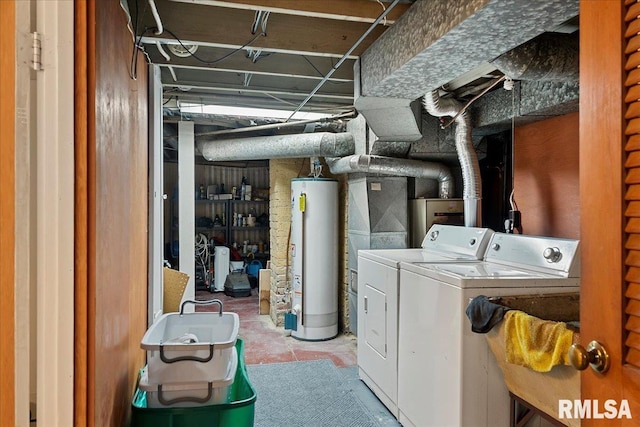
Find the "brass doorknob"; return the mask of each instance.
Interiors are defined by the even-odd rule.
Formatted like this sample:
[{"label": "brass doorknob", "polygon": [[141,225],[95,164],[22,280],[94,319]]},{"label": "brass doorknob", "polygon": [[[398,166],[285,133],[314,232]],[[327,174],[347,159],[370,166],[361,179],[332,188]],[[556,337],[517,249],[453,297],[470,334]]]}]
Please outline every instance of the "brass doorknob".
[{"label": "brass doorknob", "polygon": [[586,349],[579,344],[574,344],[570,347],[569,354],[569,359],[572,366],[578,370],[583,370],[590,366],[595,372],[604,373],[609,369],[610,361],[609,355],[603,346],[598,342],[594,340],[589,343]]}]

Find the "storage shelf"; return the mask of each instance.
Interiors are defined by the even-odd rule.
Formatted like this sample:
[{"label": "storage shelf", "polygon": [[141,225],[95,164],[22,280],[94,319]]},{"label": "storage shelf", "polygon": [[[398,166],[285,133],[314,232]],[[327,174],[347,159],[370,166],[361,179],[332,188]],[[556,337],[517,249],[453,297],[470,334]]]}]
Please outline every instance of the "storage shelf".
[{"label": "storage shelf", "polygon": [[227,230],[227,226],[221,226],[207,227],[197,226],[195,227],[196,231],[201,231],[205,230],[210,231],[225,231]]},{"label": "storage shelf", "polygon": [[229,228],[233,231],[241,231],[248,230],[246,231],[259,230],[267,230],[270,228],[267,226],[255,226],[251,227],[247,226],[233,226]]}]

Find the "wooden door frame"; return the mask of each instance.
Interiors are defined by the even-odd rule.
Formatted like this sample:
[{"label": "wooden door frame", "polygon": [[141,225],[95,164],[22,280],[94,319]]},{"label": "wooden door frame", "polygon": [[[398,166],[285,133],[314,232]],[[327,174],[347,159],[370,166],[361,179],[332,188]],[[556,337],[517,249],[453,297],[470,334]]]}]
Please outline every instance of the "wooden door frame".
[{"label": "wooden door frame", "polygon": [[0,45],[0,87],[9,89],[0,91],[0,183],[0,262],[0,341],[0,410],[0,425],[15,425],[15,356],[14,352],[15,326],[14,316],[15,312],[15,150],[15,91],[11,90],[15,85],[15,40],[16,29],[15,24],[16,14],[15,3],[11,1],[0,1],[0,27],[3,41]]},{"label": "wooden door frame", "polygon": [[74,426],[78,427],[92,425],[88,420],[93,420],[94,408],[93,402],[94,392],[91,361],[93,358],[90,354],[92,346],[88,343],[94,339],[90,333],[89,314],[92,307],[89,303],[92,299],[93,291],[89,286],[91,282],[89,274],[96,269],[89,269],[89,250],[90,246],[89,231],[89,191],[88,170],[91,163],[88,140],[89,130],[95,128],[95,116],[89,109],[91,93],[89,87],[95,88],[95,84],[91,85],[90,80],[91,76],[95,79],[95,68],[89,60],[90,51],[89,46],[95,45],[95,25],[90,25],[91,17],[95,17],[95,2],[75,1],[74,22],[74,54],[75,58],[74,69],[74,103],[75,119],[74,126],[75,136],[74,145],[75,149],[74,240],[75,263],[74,280],[75,284],[74,297],[74,333],[75,337],[74,360]]}]

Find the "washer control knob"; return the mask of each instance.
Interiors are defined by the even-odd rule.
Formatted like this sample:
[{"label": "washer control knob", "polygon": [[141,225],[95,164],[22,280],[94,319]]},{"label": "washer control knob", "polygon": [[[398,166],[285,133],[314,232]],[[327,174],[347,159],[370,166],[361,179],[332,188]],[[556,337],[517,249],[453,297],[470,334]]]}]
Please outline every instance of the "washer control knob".
[{"label": "washer control knob", "polygon": [[439,233],[439,231],[435,230],[437,231],[432,231],[430,234],[430,239],[431,241],[435,241],[438,237]]},{"label": "washer control knob", "polygon": [[500,245],[498,243],[494,243],[491,245],[491,249],[496,251],[500,249]]},{"label": "washer control knob", "polygon": [[469,245],[472,246],[473,246],[477,243],[477,239],[475,238],[471,238],[469,241]]},{"label": "washer control knob", "polygon": [[559,248],[555,247],[549,247],[545,249],[543,253],[543,257],[550,263],[554,263],[558,262],[562,258],[562,254]]}]

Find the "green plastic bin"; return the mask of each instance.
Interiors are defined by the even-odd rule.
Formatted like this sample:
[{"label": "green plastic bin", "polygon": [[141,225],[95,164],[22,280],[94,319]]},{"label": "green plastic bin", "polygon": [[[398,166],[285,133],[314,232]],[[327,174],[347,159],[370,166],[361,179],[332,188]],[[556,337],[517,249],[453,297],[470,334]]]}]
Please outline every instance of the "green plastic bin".
[{"label": "green plastic bin", "polygon": [[236,342],[236,348],[238,355],[238,364],[234,381],[231,386],[229,403],[205,406],[184,408],[147,408],[145,391],[137,389],[132,402],[132,427],[190,427],[194,426],[203,427],[252,427],[254,424],[256,393],[248,378],[244,362],[243,348],[244,344],[242,339],[238,338]]}]

